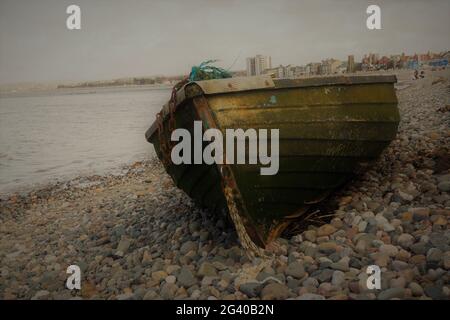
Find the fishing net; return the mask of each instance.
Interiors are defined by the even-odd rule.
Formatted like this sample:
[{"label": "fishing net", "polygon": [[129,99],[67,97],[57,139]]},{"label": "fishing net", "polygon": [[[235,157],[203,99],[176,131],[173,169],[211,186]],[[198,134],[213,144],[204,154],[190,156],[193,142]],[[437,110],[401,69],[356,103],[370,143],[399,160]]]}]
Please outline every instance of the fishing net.
[{"label": "fishing net", "polygon": [[193,66],[190,73],[189,77],[189,81],[196,81],[216,79],[230,78],[233,76],[228,71],[218,67],[211,65],[218,60],[209,60],[203,62],[198,66]]}]

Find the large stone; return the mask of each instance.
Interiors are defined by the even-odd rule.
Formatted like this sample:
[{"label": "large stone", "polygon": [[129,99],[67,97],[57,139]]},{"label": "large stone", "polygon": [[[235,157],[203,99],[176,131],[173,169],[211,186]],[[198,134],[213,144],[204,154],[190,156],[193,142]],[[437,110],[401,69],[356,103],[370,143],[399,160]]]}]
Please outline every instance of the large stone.
[{"label": "large stone", "polygon": [[398,260],[396,260],[392,262],[392,268],[397,271],[401,271],[409,268],[409,267],[408,263]]},{"label": "large stone", "polygon": [[116,255],[119,256],[123,257],[129,248],[131,244],[131,241],[127,238],[124,236],[122,236],[121,240],[120,240],[116,250]]},{"label": "large stone", "polygon": [[337,248],[337,244],[333,242],[329,241],[331,242],[324,242],[320,243],[317,247],[319,251],[326,254],[330,254],[336,252]]},{"label": "large stone", "polygon": [[411,235],[406,233],[402,233],[397,239],[398,244],[404,248],[409,248],[414,242],[414,237]]},{"label": "large stone", "polygon": [[178,289],[178,288],[175,284],[171,283],[165,283],[161,288],[161,293],[160,293],[162,298],[168,300],[174,299],[175,296]]},{"label": "large stone", "polygon": [[285,272],[286,275],[291,276],[295,278],[300,279],[304,277],[306,273],[304,269],[303,265],[298,262],[293,262],[289,264],[286,269]]},{"label": "large stone", "polygon": [[216,276],[217,274],[215,266],[212,264],[207,262],[203,262],[200,267],[198,271],[198,276],[204,277],[205,276]]},{"label": "large stone", "polygon": [[362,221],[358,224],[358,230],[359,232],[363,232],[365,231],[368,224],[367,221],[364,220]]},{"label": "large stone", "polygon": [[398,248],[393,245],[385,244],[380,246],[379,251],[381,253],[386,254],[391,257],[395,257],[398,253]]},{"label": "large stone", "polygon": [[151,276],[153,280],[158,281],[156,282],[160,282],[165,279],[168,275],[165,271],[155,271],[157,272],[152,272]]},{"label": "large stone", "polygon": [[424,291],[423,290],[423,289],[419,284],[415,282],[411,282],[409,285],[409,287],[411,290],[412,295],[416,297],[422,296]]},{"label": "large stone", "polygon": [[301,295],[296,299],[299,300],[325,300],[325,297],[321,295],[317,294],[309,293],[305,293]]},{"label": "large stone", "polygon": [[125,227],[121,224],[119,224],[114,227],[111,232],[114,236],[118,238],[122,237],[125,233]]},{"label": "large stone", "polygon": [[428,247],[426,243],[422,242],[417,242],[410,246],[411,251],[415,253],[415,254],[422,255],[426,253],[427,251],[427,247]]},{"label": "large stone", "polygon": [[317,273],[318,274],[314,273],[314,277],[320,281],[321,282],[325,282],[330,281],[334,272],[333,270],[329,269],[323,269],[325,270],[321,270]]},{"label": "large stone", "polygon": [[196,242],[190,241],[185,241],[187,242],[183,243],[180,249],[180,253],[182,254],[186,254],[190,251],[194,250],[194,252],[197,248],[198,247]]},{"label": "large stone", "polygon": [[156,293],[154,289],[151,289],[147,291],[143,297],[143,300],[154,300],[158,298],[158,294]]},{"label": "large stone", "polygon": [[332,263],[332,260],[326,257],[319,257],[318,260],[320,264],[320,269],[324,269],[329,267]]},{"label": "large stone", "polygon": [[180,270],[180,271],[177,278],[177,282],[182,286],[187,288],[190,287],[196,283],[197,281],[190,269],[189,269],[186,267],[182,267]]},{"label": "large stone", "polygon": [[336,270],[333,274],[331,283],[335,286],[339,287],[340,286],[344,283],[345,279],[345,275],[342,271]]},{"label": "large stone", "polygon": [[438,184],[438,189],[441,191],[445,192],[449,192],[450,190],[450,181],[443,181]]},{"label": "large stone", "polygon": [[315,242],[317,237],[317,233],[316,230],[308,230],[303,233],[303,234],[306,240],[307,240],[311,242]]},{"label": "large stone", "polygon": [[406,211],[401,214],[400,218],[403,223],[408,223],[412,221],[413,219],[413,214],[410,212]]},{"label": "large stone", "polygon": [[425,287],[425,294],[429,297],[435,300],[442,300],[447,298],[443,292],[443,287],[439,285],[433,285]]},{"label": "large stone", "polygon": [[333,226],[329,224],[324,224],[326,225],[323,225],[317,229],[317,236],[320,237],[324,236],[328,236],[334,233],[337,229]]},{"label": "large stone", "polygon": [[384,225],[385,224],[389,223],[389,220],[380,213],[375,216],[375,220],[378,227],[380,227]]},{"label": "large stone", "polygon": [[406,284],[406,281],[404,277],[400,277],[392,279],[391,278],[390,284],[390,288],[404,288]]},{"label": "large stone", "polygon": [[261,299],[266,300],[284,300],[288,298],[289,296],[289,291],[288,287],[282,284],[278,283],[271,283],[267,285],[266,285],[261,292]]},{"label": "large stone", "polygon": [[384,223],[386,224],[383,224],[381,228],[386,232],[391,232],[395,230],[395,228],[392,224],[388,223]]},{"label": "large stone", "polygon": [[178,271],[181,267],[178,265],[168,265],[165,269],[165,271],[169,274],[173,274]]},{"label": "large stone", "polygon": [[146,250],[145,250],[143,254],[142,260],[141,262],[143,266],[147,266],[151,263],[152,259],[152,257],[150,253]]},{"label": "large stone", "polygon": [[134,293],[130,292],[128,293],[124,293],[116,296],[116,299],[119,300],[134,300],[135,298],[135,297]]},{"label": "large stone", "polygon": [[426,258],[428,262],[432,262],[437,263],[441,260],[443,255],[442,251],[436,248],[432,248],[428,250]]},{"label": "large stone", "polygon": [[317,279],[310,277],[309,277],[303,281],[302,285],[305,287],[312,287],[317,288],[319,285],[319,283]]},{"label": "large stone", "polygon": [[413,214],[413,217],[414,221],[420,221],[425,220],[429,218],[430,210],[429,208],[419,207],[415,208],[411,208],[409,211]]},{"label": "large stone", "polygon": [[337,218],[333,218],[330,223],[332,225],[336,228],[339,229],[343,227],[343,223],[341,219],[336,217]]},{"label": "large stone", "polygon": [[425,263],[426,261],[426,257],[424,255],[420,254],[421,255],[416,255],[412,256],[409,260],[409,262],[415,265],[420,265]]},{"label": "large stone", "polygon": [[171,283],[175,284],[176,282],[176,277],[172,275],[170,275],[165,278],[166,283]]},{"label": "large stone", "polygon": [[429,237],[430,243],[435,247],[441,250],[442,251],[450,251],[450,243],[449,239],[444,233],[440,232],[432,232]]},{"label": "large stone", "polygon": [[378,253],[373,254],[372,257],[374,259],[374,263],[378,266],[381,267],[385,267],[389,264],[390,260],[389,255],[385,253],[378,252]]},{"label": "large stone", "polygon": [[349,264],[350,258],[347,256],[340,259],[340,260],[336,262],[331,264],[330,267],[335,270],[338,270],[346,272],[349,271]]},{"label": "large stone", "polygon": [[443,265],[445,269],[450,270],[450,251],[448,251],[444,254],[443,259]]},{"label": "large stone", "polygon": [[252,298],[258,297],[261,291],[262,285],[262,284],[255,282],[248,282],[250,283],[245,283],[240,285],[239,290],[243,293],[247,295],[247,297]]},{"label": "large stone", "polygon": [[200,227],[200,223],[196,221],[194,221],[190,223],[188,227],[191,234],[197,231],[199,231]]},{"label": "large stone", "polygon": [[390,288],[379,293],[378,297],[378,300],[389,300],[395,298],[402,299],[405,295],[405,289],[403,288]]},{"label": "large stone", "polygon": [[50,295],[50,292],[46,290],[39,290],[41,291],[37,291],[35,295],[30,299],[32,300],[45,300],[49,299]]},{"label": "large stone", "polygon": [[438,177],[437,178],[438,182],[450,181],[450,172],[449,174],[445,174]]},{"label": "large stone", "polygon": [[401,200],[398,202],[402,203],[406,203],[411,202],[414,198],[414,196],[408,193],[401,190],[397,190],[397,191],[394,196],[394,198],[397,200]]},{"label": "large stone", "polygon": [[368,245],[366,241],[362,240],[358,240],[357,244],[356,244],[355,248],[358,253],[362,254],[366,253],[367,250],[369,246]]}]

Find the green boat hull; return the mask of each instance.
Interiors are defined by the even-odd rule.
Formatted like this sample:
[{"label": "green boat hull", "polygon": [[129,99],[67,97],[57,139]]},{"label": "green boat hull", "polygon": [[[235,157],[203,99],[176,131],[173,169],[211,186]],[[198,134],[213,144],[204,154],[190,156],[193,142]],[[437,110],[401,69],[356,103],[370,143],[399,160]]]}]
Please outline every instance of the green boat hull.
[{"label": "green boat hull", "polygon": [[[399,115],[394,85],[396,77],[390,76],[326,77],[290,80],[275,80],[265,77],[236,78],[189,83],[178,91],[177,102],[171,107],[169,103],[162,110],[160,120],[155,122],[146,134],[147,140],[153,144],[157,154],[178,187],[182,189],[200,205],[208,208],[214,212],[224,210],[230,213],[242,242],[245,247],[256,250],[263,248],[280,234],[289,223],[303,214],[310,205],[320,202],[335,190],[351,179],[355,172],[365,168],[376,159],[395,137],[399,121]],[[170,133],[175,128],[185,128],[193,134],[193,122],[201,119],[204,128],[218,128],[225,136],[225,129],[279,129],[279,172],[274,175],[260,175],[260,164],[205,165],[174,165],[170,158]]]}]

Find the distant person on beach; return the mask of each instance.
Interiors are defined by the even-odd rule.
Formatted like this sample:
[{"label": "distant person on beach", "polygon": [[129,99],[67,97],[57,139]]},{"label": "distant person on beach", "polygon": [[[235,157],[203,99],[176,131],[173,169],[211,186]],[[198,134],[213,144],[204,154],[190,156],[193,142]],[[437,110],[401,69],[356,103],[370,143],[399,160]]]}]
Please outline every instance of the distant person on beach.
[{"label": "distant person on beach", "polygon": [[417,80],[418,78],[418,72],[417,68],[414,72],[414,80]]},{"label": "distant person on beach", "polygon": [[425,76],[425,75],[424,71],[421,71],[420,76],[420,78],[424,78]]}]

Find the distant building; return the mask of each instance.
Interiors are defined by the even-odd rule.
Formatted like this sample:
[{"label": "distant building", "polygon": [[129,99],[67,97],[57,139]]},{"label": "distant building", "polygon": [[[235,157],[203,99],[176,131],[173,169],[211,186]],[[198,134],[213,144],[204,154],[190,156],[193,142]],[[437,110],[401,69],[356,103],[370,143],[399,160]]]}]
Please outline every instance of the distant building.
[{"label": "distant building", "polygon": [[306,75],[306,67],[304,66],[295,66],[290,68],[290,73],[289,71],[290,78],[298,78]]},{"label": "distant building", "polygon": [[316,75],[320,74],[321,63],[317,63],[313,62],[306,65],[306,74],[311,75]]},{"label": "distant building", "polygon": [[281,65],[275,69],[277,70],[276,77],[279,78],[288,78],[288,70],[289,66],[283,66]]},{"label": "distant building", "polygon": [[323,60],[320,66],[320,70],[319,73],[323,75],[332,74],[338,73],[338,69],[341,64],[341,61],[334,59],[325,59],[327,60]]},{"label": "distant building", "polygon": [[392,67],[395,69],[397,69],[401,67],[401,57],[402,59],[401,55],[397,55],[399,54],[395,55],[390,55],[390,59],[392,64]]},{"label": "distant building", "polygon": [[269,69],[272,67],[271,62],[271,57],[269,56],[256,55],[255,60],[255,67],[256,75],[258,75],[262,74],[265,69]]},{"label": "distant building", "polygon": [[338,68],[336,69],[336,73],[339,74],[343,74],[347,72],[347,64],[348,66],[347,62],[342,62]]},{"label": "distant building", "polygon": [[446,59],[446,60],[450,61],[450,51],[449,51],[442,53],[441,57],[442,59]]},{"label": "distant building", "polygon": [[364,55],[364,56],[361,62],[362,64],[362,69],[363,71],[367,71],[376,70],[380,59],[379,58],[379,54],[369,53],[369,55]]},{"label": "distant building", "polygon": [[259,55],[247,58],[247,70],[242,72],[250,76],[265,74],[270,75],[275,78],[298,78],[307,76],[352,73],[363,71],[370,71],[400,69],[404,68],[409,69],[417,69],[425,66],[440,67],[448,67],[450,59],[450,51],[435,53],[429,51],[426,53],[417,53],[413,55],[406,55],[405,53],[383,56],[376,53],[371,53],[364,55],[360,62],[356,62],[354,55],[348,55],[347,61],[342,61],[332,58],[326,59],[319,63],[313,62],[300,66],[289,65],[285,66],[281,65],[271,68],[271,58],[268,56]]},{"label": "distant building", "polygon": [[449,60],[447,59],[433,59],[428,62],[429,65],[433,67],[445,67],[449,64]]},{"label": "distant building", "polygon": [[253,58],[249,57],[248,59],[247,57],[246,66],[247,76],[252,76],[256,75],[255,60],[255,58]]},{"label": "distant building", "polygon": [[426,53],[428,54],[419,54],[418,57],[419,62],[427,62],[431,60],[432,59],[431,56],[430,52]]},{"label": "distant building", "polygon": [[386,57],[388,56],[383,56],[382,58],[378,60],[376,67],[378,70],[382,69],[386,70],[388,69],[392,69],[393,67],[393,63],[390,58]]},{"label": "distant building", "polygon": [[268,69],[265,70],[264,73],[272,76],[276,78],[288,78],[292,79],[301,77],[307,75],[307,70],[306,66],[296,66],[286,65],[288,66],[279,65],[279,66],[274,68]]},{"label": "distant building", "polygon": [[369,63],[372,65],[374,65],[378,64],[379,56],[378,54],[374,54],[370,53],[369,56]]},{"label": "distant building", "polygon": [[247,58],[247,76],[254,76],[263,74],[266,69],[271,69],[271,57],[269,56],[257,55],[255,57],[251,57]]},{"label": "distant building", "polygon": [[412,60],[408,60],[406,64],[406,68],[409,69],[417,69],[419,68],[419,64],[417,60],[411,59]]},{"label": "distant building", "polygon": [[346,68],[347,73],[354,73],[355,71],[355,64],[354,55],[349,55],[348,57],[347,66],[347,70]]},{"label": "distant building", "polygon": [[289,78],[289,70],[290,66],[286,66],[280,65],[277,67],[266,69],[263,72],[263,74],[267,74],[270,75],[275,78]]},{"label": "distant building", "polygon": [[272,68],[264,70],[263,74],[273,76],[271,77],[277,78],[278,76],[278,67],[274,67],[276,68]]}]

